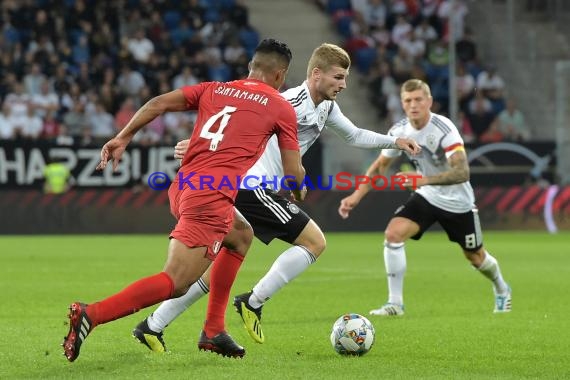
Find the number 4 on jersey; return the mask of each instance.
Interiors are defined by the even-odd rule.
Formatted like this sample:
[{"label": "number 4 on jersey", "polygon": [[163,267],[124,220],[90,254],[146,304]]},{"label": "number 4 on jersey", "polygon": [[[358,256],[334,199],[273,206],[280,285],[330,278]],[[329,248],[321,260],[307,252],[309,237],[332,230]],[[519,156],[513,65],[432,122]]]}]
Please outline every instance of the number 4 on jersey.
[{"label": "number 4 on jersey", "polygon": [[[218,145],[223,139],[223,132],[228,123],[232,113],[238,109],[235,107],[229,106],[225,106],[223,110],[209,118],[202,128],[200,135],[200,137],[211,140],[209,150],[214,151],[217,149]],[[210,130],[217,120],[221,118],[219,125],[219,127],[216,132],[210,132]]]}]

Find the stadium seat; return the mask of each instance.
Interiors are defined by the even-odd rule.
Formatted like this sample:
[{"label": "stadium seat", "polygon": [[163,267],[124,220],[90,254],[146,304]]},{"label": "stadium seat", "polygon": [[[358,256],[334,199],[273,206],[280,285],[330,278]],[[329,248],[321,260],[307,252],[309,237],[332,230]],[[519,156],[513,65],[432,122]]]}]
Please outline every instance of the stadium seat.
[{"label": "stadium seat", "polygon": [[15,28],[11,26],[7,25],[3,31],[3,35],[5,40],[9,43],[12,44],[17,43],[21,41],[21,35],[19,31]]},{"label": "stadium seat", "polygon": [[218,0],[220,9],[230,9],[234,7],[235,5],[235,0]]},{"label": "stadium seat", "polygon": [[356,66],[361,73],[367,74],[372,66],[376,59],[377,53],[375,48],[363,48],[356,50],[355,55]]},{"label": "stadium seat", "polygon": [[352,35],[351,25],[352,21],[352,17],[348,16],[349,15],[345,15],[341,17],[336,21],[336,26],[338,31],[342,36],[346,38],[350,38]]},{"label": "stadium seat", "polygon": [[163,18],[164,24],[167,30],[172,30],[178,27],[179,23],[181,19],[181,15],[180,12],[173,10],[169,10],[164,13]]},{"label": "stadium seat", "polygon": [[208,74],[209,80],[214,81],[224,82],[228,81],[232,79],[232,73],[230,68],[226,63],[221,63],[220,65],[214,66],[209,67]]},{"label": "stadium seat", "polygon": [[483,68],[476,64],[471,63],[467,64],[467,71],[476,79],[478,76],[483,70]]},{"label": "stadium seat", "polygon": [[249,58],[251,58],[255,49],[259,43],[259,36],[258,32],[251,28],[242,28],[239,32],[239,39],[242,44],[248,53]]},{"label": "stadium seat", "polygon": [[492,109],[493,114],[497,115],[505,109],[505,100],[503,99],[491,99]]},{"label": "stadium seat", "polygon": [[350,10],[351,8],[351,4],[350,0],[328,0],[327,3],[326,8],[327,12],[331,15],[335,14],[337,11]]},{"label": "stadium seat", "polygon": [[213,7],[209,7],[204,13],[204,19],[205,23],[210,22],[214,23],[220,21],[220,15],[219,10]]},{"label": "stadium seat", "polygon": [[194,34],[193,30],[189,28],[176,28],[170,32],[170,38],[172,42],[175,46],[179,46],[185,42],[190,40]]}]

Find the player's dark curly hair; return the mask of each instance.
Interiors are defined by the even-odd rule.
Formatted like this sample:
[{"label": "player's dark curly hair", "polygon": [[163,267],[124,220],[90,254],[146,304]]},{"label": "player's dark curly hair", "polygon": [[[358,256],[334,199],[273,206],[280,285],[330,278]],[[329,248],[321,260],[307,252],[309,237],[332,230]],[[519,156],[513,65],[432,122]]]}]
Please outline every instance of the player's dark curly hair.
[{"label": "player's dark curly hair", "polygon": [[272,53],[277,54],[289,64],[292,59],[292,54],[287,44],[272,38],[269,38],[262,40],[256,48],[254,53],[270,54]]}]

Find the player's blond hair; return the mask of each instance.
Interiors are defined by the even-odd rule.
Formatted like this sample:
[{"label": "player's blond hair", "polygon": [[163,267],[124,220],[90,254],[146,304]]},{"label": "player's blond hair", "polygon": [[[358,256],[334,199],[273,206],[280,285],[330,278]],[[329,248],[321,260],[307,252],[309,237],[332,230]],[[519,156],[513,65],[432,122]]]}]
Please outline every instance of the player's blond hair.
[{"label": "player's blond hair", "polygon": [[307,76],[308,78],[315,67],[325,72],[334,66],[338,66],[344,69],[349,69],[351,64],[350,58],[347,52],[339,46],[328,43],[323,43],[314,50],[309,60],[307,71]]},{"label": "player's blond hair", "polygon": [[429,85],[423,81],[419,79],[410,79],[408,80],[402,84],[401,89],[401,95],[405,92],[412,92],[418,90],[422,90],[427,97],[431,99],[431,91]]}]

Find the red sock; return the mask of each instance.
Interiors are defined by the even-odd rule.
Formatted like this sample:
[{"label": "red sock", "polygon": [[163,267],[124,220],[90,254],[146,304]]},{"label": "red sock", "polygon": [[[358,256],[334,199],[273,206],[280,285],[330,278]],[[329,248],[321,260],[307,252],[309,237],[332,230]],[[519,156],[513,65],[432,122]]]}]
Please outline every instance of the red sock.
[{"label": "red sock", "polygon": [[208,337],[211,338],[225,330],[225,312],[227,307],[230,291],[239,269],[245,257],[222,246],[213,264],[210,276],[210,291],[205,325],[204,329]]},{"label": "red sock", "polygon": [[133,283],[118,293],[103,300],[90,305],[87,307],[86,311],[93,324],[94,327],[99,324],[103,324],[134,313],[141,309],[171,298],[174,290],[174,284],[168,273],[162,272],[161,273],[141,279]]}]

